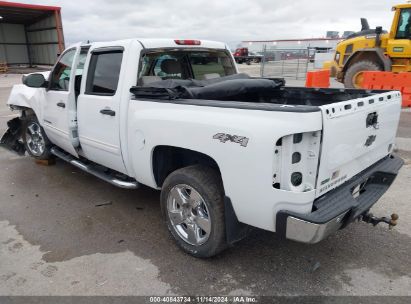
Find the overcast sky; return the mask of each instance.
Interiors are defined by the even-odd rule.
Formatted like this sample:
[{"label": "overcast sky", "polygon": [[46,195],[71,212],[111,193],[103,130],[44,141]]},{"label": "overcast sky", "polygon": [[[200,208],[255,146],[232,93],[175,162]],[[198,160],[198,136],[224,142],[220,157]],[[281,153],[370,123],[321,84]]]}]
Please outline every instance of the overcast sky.
[{"label": "overcast sky", "polygon": [[193,38],[217,40],[226,42],[233,46],[243,40],[264,40],[298,38],[324,37],[327,30],[334,30],[338,31],[351,30],[357,31],[361,28],[359,18],[367,16],[371,28],[381,24],[387,30],[392,20],[391,5],[406,2],[398,0],[258,0],[251,1],[231,0],[76,0],[56,1],[52,0],[21,0],[26,3],[62,6],[63,24],[66,42],[111,40],[134,37],[153,38]]}]

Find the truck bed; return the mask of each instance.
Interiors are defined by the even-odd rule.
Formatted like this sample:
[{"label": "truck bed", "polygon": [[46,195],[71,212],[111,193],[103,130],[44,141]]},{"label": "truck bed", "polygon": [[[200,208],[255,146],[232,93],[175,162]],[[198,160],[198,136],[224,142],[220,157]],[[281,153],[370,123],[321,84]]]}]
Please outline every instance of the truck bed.
[{"label": "truck bed", "polygon": [[[315,180],[306,183],[308,189],[316,189],[316,198],[337,187],[357,174],[388,155],[393,151],[401,104],[401,96],[399,92],[387,91],[374,91],[347,89],[321,89],[290,87],[285,87],[282,79],[244,78],[239,79],[219,79],[212,83],[191,82],[185,79],[183,83],[178,80],[164,81],[167,87],[161,88],[161,82],[154,87],[133,87],[131,91],[137,100],[185,105],[222,108],[221,113],[228,113],[222,109],[273,111],[269,113],[248,113],[250,117],[267,114],[284,131],[284,135],[299,133],[288,128],[303,128],[309,125],[308,117],[318,113],[315,119],[321,123],[321,127],[312,131],[321,130],[321,149],[322,153],[318,154],[307,148],[308,143],[301,145],[288,138],[287,144],[277,149],[281,155],[278,166],[284,174],[275,171],[275,176],[281,176],[281,182],[275,181],[273,185],[278,184],[277,189],[306,191],[302,182],[298,188],[290,186],[290,172],[306,172],[305,162],[292,163],[291,157],[294,152],[311,151],[312,156],[306,155],[301,158],[308,162],[318,156],[320,165]],[[309,139],[319,135],[315,132],[308,132],[304,138]],[[243,110],[237,121],[244,123],[246,114]],[[287,141],[273,135],[273,142],[285,142]],[[236,134],[247,134],[247,130],[236,131]],[[306,181],[311,178],[306,175]],[[184,106],[177,109],[183,110]]]},{"label": "truck bed", "polygon": [[293,87],[286,87],[283,79],[252,78],[240,74],[235,77],[230,76],[217,79],[211,81],[183,80],[171,79],[160,81],[153,84],[149,87],[136,86],[130,90],[136,98],[147,98],[156,100],[169,101],[177,103],[214,106],[231,107],[235,107],[264,110],[309,111],[316,111],[317,107],[334,103],[355,99],[367,97],[384,92],[382,91],[376,91],[349,89],[324,89]]}]

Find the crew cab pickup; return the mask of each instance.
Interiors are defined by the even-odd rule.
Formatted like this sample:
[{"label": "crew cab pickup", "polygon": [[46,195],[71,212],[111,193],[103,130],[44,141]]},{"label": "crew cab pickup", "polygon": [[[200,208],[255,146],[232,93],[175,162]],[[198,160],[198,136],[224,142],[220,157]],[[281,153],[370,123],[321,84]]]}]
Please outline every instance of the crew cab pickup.
[{"label": "crew cab pickup", "polygon": [[279,233],[284,238],[307,243],[316,243],[360,217],[374,224],[382,220],[394,226],[396,218],[375,218],[367,212],[391,185],[403,163],[393,152],[401,108],[401,94],[396,91],[373,91],[342,89],[319,89],[286,87],[283,79],[252,78],[239,73],[228,47],[223,43],[201,40],[173,40],[132,39],[119,41],[72,45],[62,54],[50,73],[23,76],[23,84],[14,85],[7,104],[21,115],[8,122],[8,131],[1,138],[1,145],[21,154],[26,152],[37,159],[59,158],[116,186],[133,190],[143,184],[161,191],[161,208],[168,230],[182,249],[197,257],[213,256],[246,235],[251,226]]}]

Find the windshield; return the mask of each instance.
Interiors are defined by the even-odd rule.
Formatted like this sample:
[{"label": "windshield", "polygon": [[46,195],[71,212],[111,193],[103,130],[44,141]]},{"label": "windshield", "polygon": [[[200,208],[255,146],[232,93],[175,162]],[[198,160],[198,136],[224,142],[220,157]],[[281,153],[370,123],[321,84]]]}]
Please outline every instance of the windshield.
[{"label": "windshield", "polygon": [[225,51],[213,50],[201,51],[197,50],[189,51],[185,50],[183,51],[153,51],[144,54],[142,58],[142,66],[139,75],[139,79],[146,80],[150,78],[154,81],[158,81],[166,79],[194,79],[203,80],[231,75],[236,73],[234,65],[229,54]]}]

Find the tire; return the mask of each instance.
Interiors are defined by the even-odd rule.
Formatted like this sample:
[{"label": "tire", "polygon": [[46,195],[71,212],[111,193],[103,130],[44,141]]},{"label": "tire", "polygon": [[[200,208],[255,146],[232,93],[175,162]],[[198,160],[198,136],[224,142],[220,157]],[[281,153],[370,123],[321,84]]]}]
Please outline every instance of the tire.
[{"label": "tire", "polygon": [[358,73],[362,71],[383,71],[382,67],[378,64],[372,61],[364,60],[366,61],[360,61],[351,65],[347,70],[344,77],[344,84],[345,88],[362,88],[360,87],[354,83],[354,76]]},{"label": "tire", "polygon": [[177,169],[167,177],[163,185],[161,195],[161,210],[168,229],[179,247],[184,251],[196,257],[204,258],[211,257],[219,253],[227,247],[225,230],[224,203],[224,192],[220,175],[217,171],[209,167],[198,165]]},{"label": "tire", "polygon": [[22,137],[25,148],[29,155],[36,159],[43,160],[47,160],[53,157],[50,151],[52,145],[47,137],[36,116],[32,115],[27,117],[23,122]]}]

